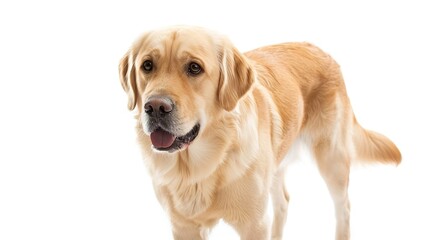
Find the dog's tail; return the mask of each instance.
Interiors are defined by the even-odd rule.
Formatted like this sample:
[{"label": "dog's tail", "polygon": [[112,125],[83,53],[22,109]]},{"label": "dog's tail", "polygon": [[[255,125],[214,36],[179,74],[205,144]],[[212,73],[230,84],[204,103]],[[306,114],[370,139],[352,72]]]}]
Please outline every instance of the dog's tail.
[{"label": "dog's tail", "polygon": [[393,164],[398,165],[401,161],[402,157],[400,151],[392,141],[383,135],[372,131],[369,131],[363,128],[355,121],[354,125],[353,140],[356,156],[360,162],[365,163],[374,163],[376,162],[386,164]]}]

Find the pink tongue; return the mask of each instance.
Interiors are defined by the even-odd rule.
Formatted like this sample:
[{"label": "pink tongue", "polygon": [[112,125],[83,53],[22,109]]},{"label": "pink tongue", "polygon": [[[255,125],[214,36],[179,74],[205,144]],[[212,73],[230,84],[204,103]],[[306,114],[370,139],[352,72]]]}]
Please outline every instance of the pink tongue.
[{"label": "pink tongue", "polygon": [[150,134],[151,142],[152,140],[152,145],[156,148],[167,148],[171,146],[175,140],[176,137],[168,132],[165,131],[161,129],[158,129]]}]

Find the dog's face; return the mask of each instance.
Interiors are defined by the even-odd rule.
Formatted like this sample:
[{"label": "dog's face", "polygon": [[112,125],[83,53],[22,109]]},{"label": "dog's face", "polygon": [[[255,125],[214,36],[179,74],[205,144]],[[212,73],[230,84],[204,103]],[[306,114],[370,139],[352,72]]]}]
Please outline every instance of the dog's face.
[{"label": "dog's face", "polygon": [[154,150],[158,151],[171,152],[184,149],[197,139],[199,134],[207,128],[213,118],[226,111],[230,111],[234,109],[239,99],[250,89],[254,79],[253,72],[246,60],[225,38],[198,28],[182,27],[146,33],[135,43],[122,59],[119,66],[121,83],[129,98],[129,110],[136,108],[145,134],[150,138]]}]

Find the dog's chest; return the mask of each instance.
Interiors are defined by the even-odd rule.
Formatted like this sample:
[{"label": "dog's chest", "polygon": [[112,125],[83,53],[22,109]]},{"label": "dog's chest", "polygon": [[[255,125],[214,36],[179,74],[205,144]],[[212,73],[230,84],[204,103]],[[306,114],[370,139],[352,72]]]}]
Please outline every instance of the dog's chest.
[{"label": "dog's chest", "polygon": [[187,217],[193,217],[205,211],[210,208],[213,202],[215,186],[212,179],[208,179],[198,183],[189,184],[179,183],[173,184],[168,187],[169,191],[171,195],[175,210],[181,214]]}]

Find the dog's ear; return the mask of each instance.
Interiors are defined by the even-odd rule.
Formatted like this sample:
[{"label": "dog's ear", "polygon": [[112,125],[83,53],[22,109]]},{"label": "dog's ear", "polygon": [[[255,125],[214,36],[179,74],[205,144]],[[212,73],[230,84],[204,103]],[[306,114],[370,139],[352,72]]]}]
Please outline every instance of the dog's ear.
[{"label": "dog's ear", "polygon": [[230,111],[234,109],[236,105],[240,98],[244,96],[250,89],[253,85],[255,76],[252,68],[245,56],[229,43],[226,43],[220,56],[220,76],[218,90],[218,97],[220,104],[225,110]]},{"label": "dog's ear", "polygon": [[133,55],[131,51],[128,51],[121,60],[119,66],[119,71],[121,84],[123,88],[128,95],[128,106],[129,110],[133,110],[135,108],[136,104],[137,97],[136,76],[136,71],[135,69]]}]

